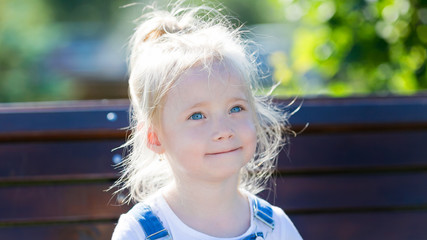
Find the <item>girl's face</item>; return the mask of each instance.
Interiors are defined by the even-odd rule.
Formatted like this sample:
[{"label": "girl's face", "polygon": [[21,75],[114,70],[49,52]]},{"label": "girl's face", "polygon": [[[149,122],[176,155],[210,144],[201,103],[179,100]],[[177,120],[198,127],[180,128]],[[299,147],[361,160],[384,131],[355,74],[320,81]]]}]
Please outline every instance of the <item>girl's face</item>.
[{"label": "girl's face", "polygon": [[234,73],[229,71],[220,64],[214,64],[211,74],[199,67],[194,67],[181,76],[176,85],[167,94],[161,112],[161,130],[157,133],[159,141],[157,148],[158,152],[166,155],[176,178],[180,179],[210,181],[220,181],[230,177],[237,177],[241,168],[253,157],[256,147],[256,132],[253,117],[253,110],[250,106],[246,95],[243,81]]}]

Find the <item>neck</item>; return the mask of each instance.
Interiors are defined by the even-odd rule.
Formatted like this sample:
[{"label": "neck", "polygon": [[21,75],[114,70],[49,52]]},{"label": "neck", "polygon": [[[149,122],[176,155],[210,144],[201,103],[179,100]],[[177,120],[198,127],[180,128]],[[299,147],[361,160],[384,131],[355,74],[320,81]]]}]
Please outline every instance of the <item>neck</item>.
[{"label": "neck", "polygon": [[[237,236],[245,231],[250,226],[250,212],[248,200],[238,189],[238,177],[234,177],[221,182],[212,182],[186,181],[182,179],[176,181],[165,190],[164,196],[169,205],[176,215],[185,223],[189,226],[195,229],[205,233],[219,236],[217,229],[223,227],[221,232],[225,234],[221,237]],[[216,229],[211,229],[213,225]]]},{"label": "neck", "polygon": [[183,179],[176,181],[169,187],[165,193],[166,200],[171,202],[171,204],[178,205],[188,209],[192,209],[197,213],[206,213],[210,211],[215,212],[222,210],[226,211],[233,207],[234,204],[243,198],[245,198],[238,189],[238,177],[234,177],[221,182],[208,182],[194,181]]}]

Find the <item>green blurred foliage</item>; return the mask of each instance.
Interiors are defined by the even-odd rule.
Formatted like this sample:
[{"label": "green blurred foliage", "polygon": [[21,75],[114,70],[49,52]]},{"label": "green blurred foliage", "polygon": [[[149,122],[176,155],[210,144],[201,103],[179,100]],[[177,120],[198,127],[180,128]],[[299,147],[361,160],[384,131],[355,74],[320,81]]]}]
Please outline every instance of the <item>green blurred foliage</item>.
[{"label": "green blurred foliage", "polygon": [[54,72],[44,71],[41,60],[50,52],[52,46],[55,46],[60,39],[61,30],[52,25],[53,20],[51,8],[42,0],[34,0],[30,1],[20,0],[4,0],[0,2],[0,102],[27,101],[60,100],[70,99],[72,94],[70,82],[65,81],[59,81],[60,77]]},{"label": "green blurred foliage", "polygon": [[277,5],[284,13],[282,21],[293,24],[297,27],[293,33],[293,45],[290,53],[279,52],[273,53],[270,57],[270,63],[274,68],[273,79],[281,84],[275,92],[279,95],[317,95],[322,94],[336,96],[361,95],[374,94],[378,95],[393,94],[412,94],[427,90],[426,54],[427,38],[427,3],[420,0],[348,0],[344,1],[334,0],[268,0],[272,3]]},{"label": "green blurred foliage", "polygon": [[[290,52],[278,51],[267,56],[273,70],[272,75],[273,80],[280,83],[275,93],[282,96],[309,95],[321,95],[344,96],[358,94],[411,94],[423,92],[427,89],[426,51],[427,41],[427,2],[422,0],[220,0],[216,0],[213,5],[222,3],[231,15],[247,26],[265,23],[277,23],[294,26],[288,36],[293,39]],[[106,36],[105,32],[115,32],[126,38],[134,26],[131,21],[136,18],[145,4],[153,1],[145,0],[131,10],[119,8],[133,1],[123,0],[76,0],[72,1],[60,0],[0,0],[0,102],[62,100],[79,99],[79,90],[75,84],[74,77],[50,67],[45,61],[53,51],[63,45],[73,37],[65,26],[74,26],[80,34],[94,36]],[[96,23],[96,28],[80,28],[82,25]],[[168,0],[158,0],[160,5]],[[192,2],[207,2],[203,0],[193,0]]]},{"label": "green blurred foliage", "polygon": [[40,61],[45,55],[49,53],[51,47],[58,41],[60,32],[52,24],[52,13],[47,5],[45,1],[39,0],[26,1],[20,0],[4,0],[0,2],[0,102],[23,101],[33,101],[51,99],[66,99],[70,97],[69,87],[66,81],[55,81],[59,78],[54,73],[41,71],[42,69]]},{"label": "green blurred foliage", "polygon": [[52,0],[0,0],[0,102],[43,101],[70,100],[79,99],[79,93],[73,77],[54,68],[46,61],[55,49],[61,48],[65,44],[73,37],[69,30],[63,26],[73,27],[74,23],[81,22],[79,26],[96,22],[100,30],[94,32],[92,28],[88,30],[84,28],[78,29],[83,34],[94,36],[114,27],[119,16],[120,12],[119,6],[124,5],[125,1],[103,0],[93,0],[89,1],[79,0],[68,1]]}]

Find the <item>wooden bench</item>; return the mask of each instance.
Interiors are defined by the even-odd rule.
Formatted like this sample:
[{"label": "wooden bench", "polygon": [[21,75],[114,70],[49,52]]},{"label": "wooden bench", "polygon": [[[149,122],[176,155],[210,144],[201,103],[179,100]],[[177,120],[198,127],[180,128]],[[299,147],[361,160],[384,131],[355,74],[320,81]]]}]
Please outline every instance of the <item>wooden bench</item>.
[{"label": "wooden bench", "polygon": [[[326,99],[305,99],[300,110],[291,118],[292,127],[298,132],[309,122],[308,127],[292,141],[280,155],[276,191],[261,193],[271,202],[285,209],[305,239],[427,239],[427,96],[409,97]],[[126,132],[120,129],[128,125],[128,100],[122,100],[26,104],[0,104],[0,239],[110,239],[116,221],[120,213],[128,211],[129,206],[117,206],[117,201],[106,190],[119,175],[112,165],[121,160],[122,150],[110,151],[124,143]],[[299,106],[297,101],[289,110]],[[290,101],[278,100],[283,105]]]}]

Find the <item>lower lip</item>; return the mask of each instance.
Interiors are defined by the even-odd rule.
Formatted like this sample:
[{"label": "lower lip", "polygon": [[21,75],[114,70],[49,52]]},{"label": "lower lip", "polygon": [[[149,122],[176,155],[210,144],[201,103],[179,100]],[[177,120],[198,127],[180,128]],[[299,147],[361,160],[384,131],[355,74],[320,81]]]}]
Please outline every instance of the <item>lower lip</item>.
[{"label": "lower lip", "polygon": [[208,156],[212,156],[217,155],[230,153],[235,152],[241,149],[241,148],[242,147],[238,148],[225,152],[213,153],[207,154]]}]

